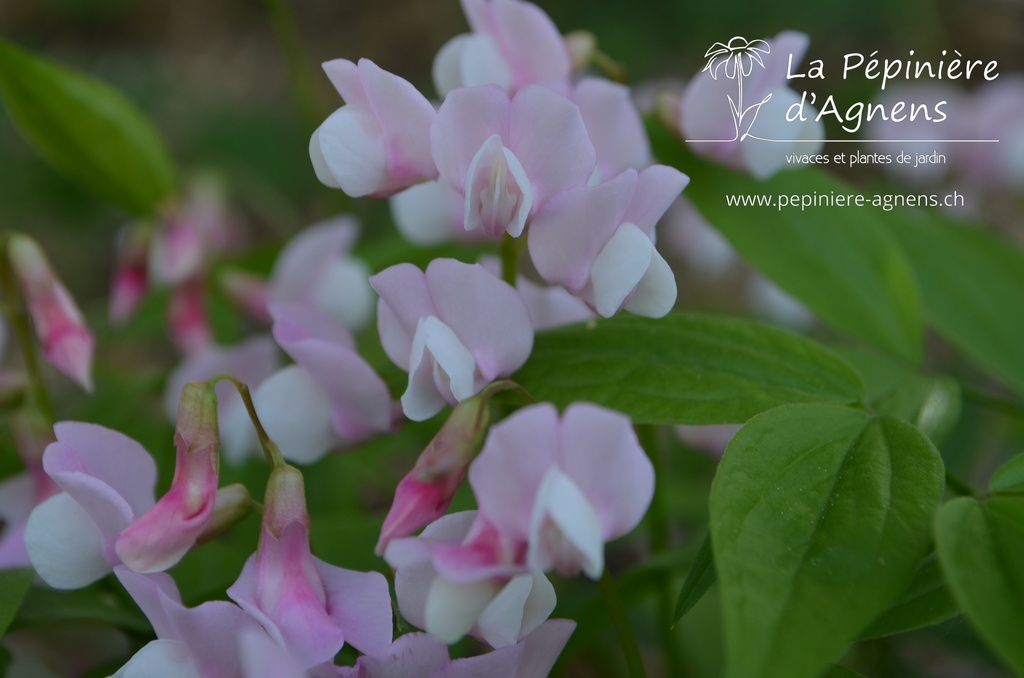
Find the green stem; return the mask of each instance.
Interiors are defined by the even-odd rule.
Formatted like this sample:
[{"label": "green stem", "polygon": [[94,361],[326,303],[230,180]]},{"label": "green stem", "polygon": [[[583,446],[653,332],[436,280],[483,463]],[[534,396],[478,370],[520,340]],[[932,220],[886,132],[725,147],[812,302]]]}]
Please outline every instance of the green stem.
[{"label": "green stem", "polygon": [[[663,474],[663,460],[662,449],[658,442],[658,429],[652,425],[636,425],[635,429],[641,445],[647,453],[655,470],[655,492],[648,514],[648,524],[652,551],[656,554],[667,553],[670,541],[670,527],[665,498],[666,479]],[[659,619],[657,624],[663,652],[668,670],[668,675],[683,678],[685,672],[672,631],[674,612],[672,604],[673,596],[672,575],[666,570],[659,577],[658,611]]]},{"label": "green stem", "polygon": [[605,602],[611,620],[623,649],[630,678],[645,678],[646,675],[638,642],[629,622],[626,611],[609,570],[606,567],[598,583]]},{"label": "green stem", "polygon": [[962,389],[962,393],[964,400],[980,407],[1012,416],[1020,418],[1024,418],[1024,405],[987,394],[981,391],[965,385]]},{"label": "green stem", "polygon": [[209,380],[211,385],[221,381],[227,381],[233,384],[242,399],[251,421],[255,429],[262,449],[268,464],[273,469],[287,465],[278,447],[266,432],[255,409],[248,386],[229,374],[220,374]]},{"label": "green stem", "polygon": [[49,426],[56,422],[53,405],[45,386],[40,368],[37,346],[29,317],[14,278],[14,273],[7,254],[7,245],[9,238],[6,234],[0,237],[0,289],[7,302],[4,309],[12,327],[24,361],[29,390],[29,405],[39,412]]},{"label": "green stem", "polygon": [[502,239],[500,249],[500,255],[502,267],[502,279],[512,287],[516,287],[518,268],[518,257],[524,246],[526,241],[524,235],[517,238],[505,233]]},{"label": "green stem", "polygon": [[612,80],[618,83],[626,83],[626,75],[625,68],[606,53],[596,48],[591,55],[591,62],[604,72]]},{"label": "green stem", "polygon": [[310,67],[310,62],[303,47],[303,42],[288,0],[264,0],[264,5],[277,40],[285,58],[291,89],[303,125],[309,135],[318,126],[322,118],[322,108]]}]

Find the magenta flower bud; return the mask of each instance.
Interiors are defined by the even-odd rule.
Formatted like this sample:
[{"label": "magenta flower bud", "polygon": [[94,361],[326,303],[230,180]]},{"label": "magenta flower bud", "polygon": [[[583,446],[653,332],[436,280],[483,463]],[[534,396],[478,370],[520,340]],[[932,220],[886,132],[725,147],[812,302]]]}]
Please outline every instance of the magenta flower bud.
[{"label": "magenta flower bud", "polygon": [[203,279],[198,277],[190,280],[172,290],[167,311],[167,319],[169,332],[175,343],[183,353],[190,355],[207,348],[213,344],[212,332],[209,324],[205,304]]},{"label": "magenta flower bud", "polygon": [[48,362],[88,391],[92,390],[92,371],[93,337],[85,324],[84,317],[63,284],[53,271],[43,253],[35,241],[25,235],[14,235],[9,239],[7,248],[10,261],[21,288],[25,303],[31,316],[44,356]]},{"label": "magenta flower bud", "polygon": [[398,484],[392,506],[384,522],[374,553],[381,555],[391,540],[408,536],[442,516],[447,509],[466,472],[467,467],[479,447],[488,422],[488,395],[480,394],[458,404],[453,410],[445,424],[420,455],[414,467]]},{"label": "magenta flower bud", "polygon": [[145,573],[162,571],[176,564],[194,544],[207,525],[214,510],[219,470],[219,441],[216,397],[212,386],[206,382],[192,382],[185,385],[180,401],[175,442],[177,452],[175,474],[170,490],[150,509],[119,534],[116,544],[117,556],[133,570]]}]

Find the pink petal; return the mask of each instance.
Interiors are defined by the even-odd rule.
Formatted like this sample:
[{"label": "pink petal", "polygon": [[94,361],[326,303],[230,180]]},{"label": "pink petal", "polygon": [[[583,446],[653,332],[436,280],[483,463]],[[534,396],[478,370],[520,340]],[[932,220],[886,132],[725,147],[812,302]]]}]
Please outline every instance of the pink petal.
[{"label": "pink petal", "polygon": [[531,3],[514,0],[494,0],[488,4],[490,19],[487,26],[481,26],[474,29],[492,35],[511,65],[515,78],[514,87],[519,88],[532,83],[545,84],[556,87],[567,83],[571,70],[571,63],[561,35],[554,23],[539,7]]},{"label": "pink petal", "polygon": [[664,165],[653,165],[639,172],[636,186],[627,208],[621,218],[623,222],[634,223],[654,242],[655,226],[689,182],[689,177],[674,168]]},{"label": "pink petal", "polygon": [[475,87],[463,88],[452,91],[438,110],[436,119],[430,131],[431,146],[440,176],[440,180],[461,191],[464,189],[470,165],[477,152],[487,139],[496,133],[503,139],[508,139],[510,101],[505,91],[493,84]]},{"label": "pink petal", "polygon": [[545,87],[528,84],[512,99],[507,146],[516,154],[535,189],[535,205],[539,206],[554,195],[571,188],[585,185],[593,173],[596,160],[596,154],[578,108],[566,98]]},{"label": "pink petal", "polygon": [[650,144],[640,115],[631,98],[629,89],[622,85],[598,78],[586,77],[577,84],[574,94],[575,101],[579,108],[590,139],[595,147],[598,169],[603,179],[609,179],[629,168],[641,170],[652,163]]},{"label": "pink petal", "polygon": [[420,318],[437,314],[424,274],[415,265],[402,263],[388,268],[370,278],[370,284],[380,297],[378,304],[378,325],[381,342],[386,354],[397,366],[408,371],[412,343]]},{"label": "pink petal", "polygon": [[360,657],[353,668],[341,667],[340,678],[405,678],[411,676],[432,676],[434,672],[450,662],[447,646],[428,634],[422,633],[407,633],[397,639],[385,650],[376,655],[365,655]]},{"label": "pink petal", "polygon": [[389,585],[384,576],[377,572],[356,572],[331,565],[314,557],[314,563],[321,579],[327,596],[327,612],[343,631],[346,642],[365,654],[377,655],[386,651],[392,640],[392,611]]},{"label": "pink petal", "polygon": [[331,264],[352,249],[358,236],[359,227],[354,218],[344,216],[309,226],[288,242],[277,257],[270,280],[270,294],[273,301],[280,302],[307,303],[314,297]]}]

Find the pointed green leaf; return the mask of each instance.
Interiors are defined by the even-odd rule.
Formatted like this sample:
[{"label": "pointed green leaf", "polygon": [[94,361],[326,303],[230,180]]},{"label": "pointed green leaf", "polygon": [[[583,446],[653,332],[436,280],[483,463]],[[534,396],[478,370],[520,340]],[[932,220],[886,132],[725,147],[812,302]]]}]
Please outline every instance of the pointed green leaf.
[{"label": "pointed green leaf", "polygon": [[758,323],[722,316],[674,314],[655,320],[626,315],[537,334],[530,360],[513,378],[539,400],[550,401],[562,407],[576,401],[589,401],[624,412],[637,423],[711,424],[744,422],[751,416],[781,404],[800,402],[856,403],[864,396],[861,378],[845,362],[820,345],[798,335]]},{"label": "pointed green leaf", "polygon": [[943,491],[943,466],[937,451],[917,429],[895,418],[872,419],[865,411],[824,404],[783,406],[755,417],[736,435],[726,452],[713,485],[710,505],[712,540],[722,602],[728,678],[815,678],[837,659],[875,618],[900,598],[928,547],[931,518]]},{"label": "pointed green leaf", "polygon": [[16,569],[9,569],[0,571],[0,636],[3,636],[21,605],[30,588],[34,574],[32,570],[27,568],[20,568]]},{"label": "pointed green leaf", "polygon": [[1024,492],[1024,454],[1018,454],[1011,459],[994,473],[989,482],[989,487],[992,492]]},{"label": "pointed green leaf", "polygon": [[1006,496],[992,498],[982,502],[967,497],[957,498],[947,503],[939,510],[935,523],[937,548],[942,568],[957,601],[978,633],[1019,676],[1024,674],[1024,578],[1024,497]]},{"label": "pointed green leaf", "polygon": [[1019,311],[1024,294],[1024,251],[1005,239],[978,228],[963,227],[939,215],[918,212],[916,219],[889,215],[890,225],[912,265],[920,285],[928,319],[942,335],[966,354],[970,359],[1015,390],[1018,395],[1024,396],[1024,352],[1021,348],[1021,339],[1024,335],[1024,314]]},{"label": "pointed green leaf", "polygon": [[685,579],[677,601],[672,623],[674,627],[685,614],[697,604],[717,578],[709,534],[704,539]]},{"label": "pointed green leaf", "polygon": [[904,594],[899,601],[875,620],[872,624],[861,636],[866,639],[892,635],[937,624],[955,616],[960,612],[943,578],[936,558],[933,553],[920,564]]},{"label": "pointed green leaf", "polygon": [[[722,232],[745,260],[806,305],[825,322],[843,333],[869,342],[915,364],[921,361],[923,350],[923,308],[913,273],[899,245],[880,220],[875,207],[777,207],[780,196],[798,201],[807,196],[851,195],[858,191],[814,168],[784,171],[765,181],[737,173],[695,156],[660,126],[651,128],[652,142],[660,159],[691,174],[694,178],[684,194],[710,223]],[[727,204],[727,196],[766,196],[774,201],[771,206],[740,206]]]},{"label": "pointed green leaf", "polygon": [[36,152],[57,170],[101,199],[121,207],[137,216],[152,215],[174,188],[173,166],[155,129],[139,110],[123,95],[105,83],[27,52],[0,39],[0,93],[13,121]]}]

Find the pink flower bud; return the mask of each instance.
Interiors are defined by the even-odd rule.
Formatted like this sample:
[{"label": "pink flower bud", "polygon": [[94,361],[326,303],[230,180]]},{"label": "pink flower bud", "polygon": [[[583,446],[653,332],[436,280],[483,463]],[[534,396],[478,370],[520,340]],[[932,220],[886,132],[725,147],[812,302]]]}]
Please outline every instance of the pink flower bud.
[{"label": "pink flower bud", "polygon": [[455,492],[465,476],[466,470],[480,444],[488,419],[487,396],[481,394],[457,404],[444,425],[420,455],[414,467],[398,484],[392,506],[384,522],[375,551],[380,556],[391,540],[407,536],[442,516],[451,502]]},{"label": "pink flower bud", "polygon": [[123,228],[118,238],[115,269],[111,287],[109,306],[109,315],[112,322],[119,323],[127,319],[138,305],[145,293],[148,282],[147,242],[148,238],[144,227],[129,225]]},{"label": "pink flower bud", "polygon": [[8,242],[8,255],[41,344],[44,357],[55,367],[88,391],[92,390],[92,369],[93,337],[85,324],[83,316],[63,284],[52,270],[45,256],[35,241],[25,235],[13,235]]},{"label": "pink flower bud", "polygon": [[175,343],[185,354],[192,354],[212,345],[213,339],[206,312],[203,279],[194,278],[179,286],[175,287],[172,291],[167,311],[168,317],[169,332]]},{"label": "pink flower bud", "polygon": [[270,324],[272,320],[268,307],[270,296],[268,281],[263,277],[257,274],[239,269],[232,268],[224,271],[220,276],[219,281],[220,286],[226,297],[241,311],[252,318],[262,323]]},{"label": "pink flower bud", "polygon": [[214,510],[219,470],[219,445],[216,397],[212,386],[205,382],[192,382],[185,385],[181,397],[175,441],[177,451],[175,475],[170,490],[149,510],[120,533],[115,544],[118,558],[135,571],[147,573],[165,570],[175,564],[194,544],[207,525]]}]

